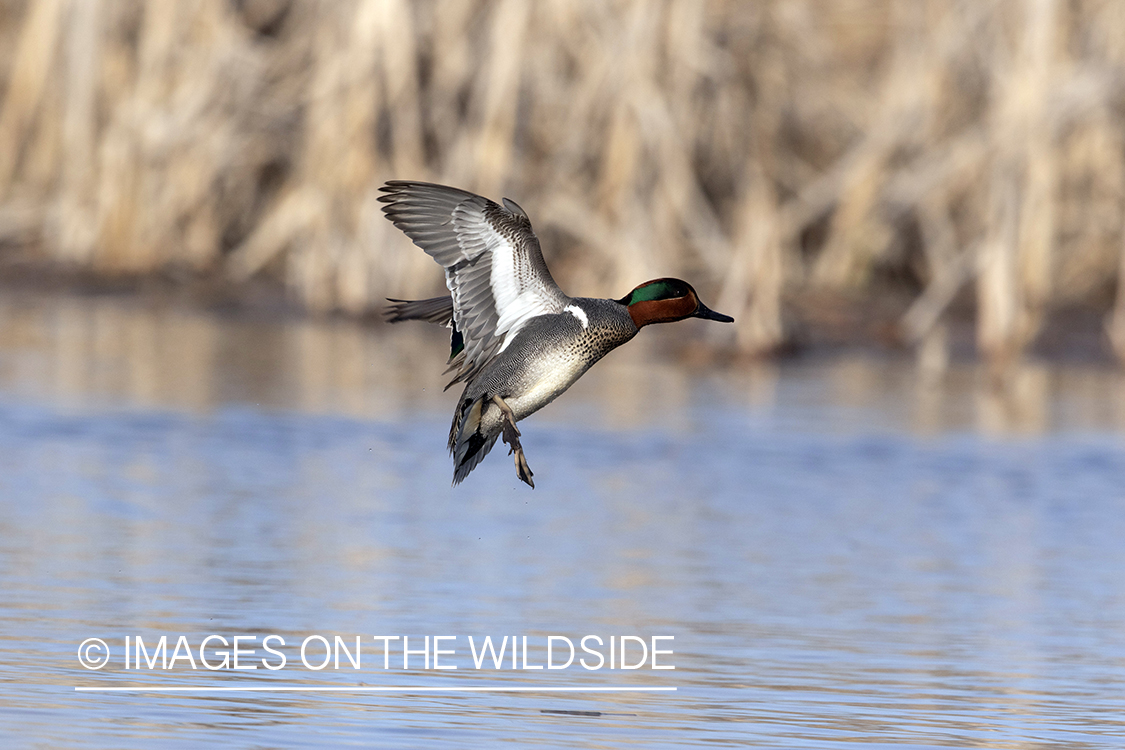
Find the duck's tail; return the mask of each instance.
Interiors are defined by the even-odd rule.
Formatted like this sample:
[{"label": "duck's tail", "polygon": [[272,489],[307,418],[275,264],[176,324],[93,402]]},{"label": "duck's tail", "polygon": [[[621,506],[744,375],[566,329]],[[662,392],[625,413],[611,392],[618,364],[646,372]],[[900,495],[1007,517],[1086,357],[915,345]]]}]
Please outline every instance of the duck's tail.
[{"label": "duck's tail", "polygon": [[489,436],[481,433],[481,417],[490,397],[485,394],[475,399],[463,398],[456,410],[449,435],[448,448],[454,459],[455,468],[453,486],[458,485],[483,459],[489,452],[497,440],[498,434]]},{"label": "duck's tail", "polygon": [[[412,320],[420,320],[451,328],[450,354],[446,373],[460,369],[464,360],[464,340],[454,321],[453,299],[449,296],[419,300],[402,300],[387,298],[390,303],[385,310],[388,322],[393,323]],[[458,381],[455,379],[445,386],[446,390]]]},{"label": "duck's tail", "polygon": [[386,307],[385,312],[388,322],[395,323],[410,320],[420,320],[444,326],[452,326],[454,314],[452,296],[445,296],[421,300],[411,300],[387,299],[391,304]]}]

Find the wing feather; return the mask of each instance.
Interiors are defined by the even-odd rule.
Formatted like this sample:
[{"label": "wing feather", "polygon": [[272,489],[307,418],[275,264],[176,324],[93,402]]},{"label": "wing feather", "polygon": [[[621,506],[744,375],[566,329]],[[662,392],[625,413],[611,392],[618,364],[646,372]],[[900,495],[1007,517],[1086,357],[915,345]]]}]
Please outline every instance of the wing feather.
[{"label": "wing feather", "polygon": [[464,356],[452,383],[470,380],[506,347],[527,321],[539,315],[561,312],[570,300],[556,285],[543,260],[539,242],[524,211],[506,198],[503,207],[486,198],[455,188],[419,182],[391,181],[380,188],[384,214],[402,231],[445,269],[446,283],[451,293],[455,325],[464,337]]}]

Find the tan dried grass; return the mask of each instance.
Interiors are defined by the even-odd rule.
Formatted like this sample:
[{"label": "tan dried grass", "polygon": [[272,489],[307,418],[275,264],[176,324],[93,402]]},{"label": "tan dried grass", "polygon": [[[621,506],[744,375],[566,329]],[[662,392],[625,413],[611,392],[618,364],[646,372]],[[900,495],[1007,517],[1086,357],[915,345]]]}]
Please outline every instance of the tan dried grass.
[{"label": "tan dried grass", "polygon": [[[411,3],[406,0],[133,0],[27,0],[0,11],[0,241],[42,258],[106,273],[142,273],[172,268],[239,279],[273,274],[310,308],[365,312],[385,297],[436,292],[441,276],[380,217],[374,191],[387,178],[430,179],[519,200],[534,218],[560,282],[574,293],[619,296],[641,280],[657,275],[684,275],[737,320],[736,344],[745,351],[767,351],[782,342],[785,293],[818,286],[862,291],[887,267],[917,274],[924,288],[902,322],[906,339],[923,343],[964,285],[976,283],[979,348],[997,362],[1013,358],[1034,338],[1050,305],[1080,301],[1120,279],[1125,247],[1125,11],[1119,2],[857,0],[853,2],[697,0],[514,0]],[[1125,293],[1120,293],[1110,336],[1125,357]]]}]

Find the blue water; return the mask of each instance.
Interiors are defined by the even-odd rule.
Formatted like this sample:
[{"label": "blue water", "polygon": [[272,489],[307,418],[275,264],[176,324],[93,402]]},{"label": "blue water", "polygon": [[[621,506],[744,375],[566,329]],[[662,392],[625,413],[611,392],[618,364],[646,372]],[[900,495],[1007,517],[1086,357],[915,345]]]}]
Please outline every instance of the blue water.
[{"label": "blue water", "polygon": [[[950,388],[937,401],[953,423],[919,424],[909,364],[796,363],[770,371],[647,369],[625,358],[522,426],[537,489],[519,484],[510,458],[498,448],[461,487],[450,489],[451,466],[443,448],[453,396],[410,377],[322,378],[289,342],[328,339],[383,374],[415,356],[406,344],[341,324],[253,322],[275,333],[253,358],[202,357],[215,384],[204,399],[183,397],[183,369],[149,363],[152,381],[80,374],[114,360],[92,344],[61,358],[58,310],[47,308],[28,324],[39,338],[0,334],[0,740],[9,746],[381,746],[644,746],[1120,748],[1125,737],[1125,448],[1113,419],[1115,376],[1056,373],[998,434],[987,393]],[[657,643],[675,670],[548,669],[474,668],[467,638],[529,637],[528,664],[544,664],[549,637],[673,637]],[[197,660],[202,639],[251,635],[255,670],[124,667],[124,639],[186,638]],[[362,646],[362,665],[316,670],[301,664],[300,643],[313,634]],[[192,318],[217,350],[248,339],[246,323]],[[91,636],[105,640],[112,657],[99,671],[81,668],[78,645]],[[157,330],[171,323],[162,315],[73,303]],[[422,669],[424,637],[451,636],[440,659],[457,670]],[[283,638],[284,668],[265,669],[262,637]],[[394,641],[386,670],[377,636],[408,636],[410,670]],[[121,686],[209,688],[202,692],[76,692]],[[304,687],[300,692],[231,692],[214,687]],[[397,688],[386,692],[313,692],[325,688]],[[649,692],[594,692],[592,688],[676,688]],[[520,692],[441,692],[483,686]],[[317,640],[307,654],[315,666],[325,654]],[[286,372],[259,389],[256,375]],[[420,343],[417,357],[442,346]]]}]

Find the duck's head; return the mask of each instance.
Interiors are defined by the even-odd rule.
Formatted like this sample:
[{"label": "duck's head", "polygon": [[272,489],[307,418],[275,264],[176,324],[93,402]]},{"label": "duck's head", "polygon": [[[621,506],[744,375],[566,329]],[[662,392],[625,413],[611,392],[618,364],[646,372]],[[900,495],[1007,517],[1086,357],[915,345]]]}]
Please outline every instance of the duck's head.
[{"label": "duck's head", "polygon": [[699,299],[693,287],[685,281],[672,278],[662,278],[646,282],[638,286],[618,302],[628,307],[630,315],[637,328],[652,323],[672,322],[691,317],[695,317],[723,322],[733,322],[733,318],[710,310]]}]

